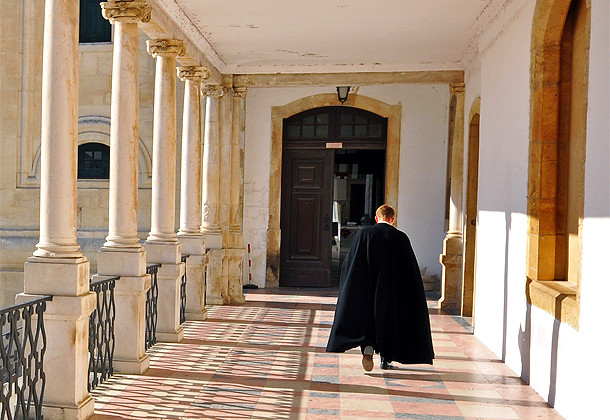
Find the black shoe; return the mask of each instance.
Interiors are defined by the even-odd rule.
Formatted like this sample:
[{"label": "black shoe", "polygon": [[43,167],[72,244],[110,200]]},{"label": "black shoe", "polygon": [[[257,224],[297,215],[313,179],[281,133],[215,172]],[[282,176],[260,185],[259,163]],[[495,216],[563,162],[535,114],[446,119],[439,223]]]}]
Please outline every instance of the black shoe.
[{"label": "black shoe", "polygon": [[380,367],[383,370],[390,370],[395,368],[391,363],[391,362],[382,361]]}]

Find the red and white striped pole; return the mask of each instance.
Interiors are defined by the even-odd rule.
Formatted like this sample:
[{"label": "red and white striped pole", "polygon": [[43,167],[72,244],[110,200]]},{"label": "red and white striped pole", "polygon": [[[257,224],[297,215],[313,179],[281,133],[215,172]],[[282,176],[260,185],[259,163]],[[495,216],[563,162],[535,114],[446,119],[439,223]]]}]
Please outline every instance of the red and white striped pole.
[{"label": "red and white striped pole", "polygon": [[244,285],[244,289],[256,289],[259,287],[256,285],[251,283],[252,281],[252,270],[251,249],[251,245],[249,242],[247,246],[248,260],[248,284]]}]

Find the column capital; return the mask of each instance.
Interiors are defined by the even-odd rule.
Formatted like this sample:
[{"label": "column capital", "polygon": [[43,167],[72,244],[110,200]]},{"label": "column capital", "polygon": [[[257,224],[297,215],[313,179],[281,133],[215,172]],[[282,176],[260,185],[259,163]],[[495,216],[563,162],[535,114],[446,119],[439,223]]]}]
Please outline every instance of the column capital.
[{"label": "column capital", "polygon": [[101,3],[103,17],[108,20],[113,24],[118,21],[128,23],[149,22],[151,18],[152,7],[148,6],[145,1],[133,0],[112,0],[110,1]]},{"label": "column capital", "polygon": [[168,57],[183,56],[186,52],[186,48],[183,41],[178,39],[168,39],[150,39],[146,41],[148,53],[154,58],[160,57]]},{"label": "column capital", "polygon": [[178,77],[183,81],[189,80],[199,82],[202,80],[209,79],[210,73],[207,66],[185,66],[183,67],[177,67],[177,73]]},{"label": "column capital", "polygon": [[234,96],[244,99],[246,98],[247,94],[247,88],[245,87],[235,87],[233,88],[234,94]]},{"label": "column capital", "polygon": [[225,88],[219,85],[204,85],[202,89],[202,94],[206,96],[214,98],[218,98],[222,97],[225,93]]},{"label": "column capital", "polygon": [[450,94],[454,95],[457,94],[461,94],[465,93],[465,85],[462,81],[458,83],[451,83],[449,84]]}]

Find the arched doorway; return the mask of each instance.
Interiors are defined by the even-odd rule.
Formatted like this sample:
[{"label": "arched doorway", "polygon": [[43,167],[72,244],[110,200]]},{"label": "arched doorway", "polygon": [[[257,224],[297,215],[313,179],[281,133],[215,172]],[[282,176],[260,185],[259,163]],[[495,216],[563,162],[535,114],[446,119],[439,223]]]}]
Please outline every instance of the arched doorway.
[{"label": "arched doorway", "polygon": [[357,230],[371,223],[375,209],[385,201],[385,154],[387,135],[387,119],[370,112],[351,107],[337,106],[317,108],[300,113],[284,120],[282,169],[281,216],[280,286],[304,286],[327,287],[331,285],[331,273],[334,266],[337,279],[342,255],[346,253]]},{"label": "arched doorway", "polygon": [[464,238],[464,259],[462,292],[461,315],[467,317],[473,317],[475,281],[476,234],[477,220],[479,148],[480,106],[480,98],[477,98],[473,103],[469,117],[467,175]]},{"label": "arched doorway", "polygon": [[[271,112],[272,135],[271,144],[271,159],[269,185],[269,210],[267,240],[266,287],[279,287],[281,228],[280,230],[281,210],[280,199],[281,191],[282,156],[283,138],[283,124],[285,119],[304,111],[325,106],[341,106],[336,93],[325,93],[302,98],[282,106],[272,107]],[[400,150],[400,138],[402,105],[390,105],[370,97],[355,94],[350,96],[344,106],[348,106],[371,112],[387,119],[387,129],[385,195],[385,202],[392,205],[400,215],[398,204],[398,189]]]}]

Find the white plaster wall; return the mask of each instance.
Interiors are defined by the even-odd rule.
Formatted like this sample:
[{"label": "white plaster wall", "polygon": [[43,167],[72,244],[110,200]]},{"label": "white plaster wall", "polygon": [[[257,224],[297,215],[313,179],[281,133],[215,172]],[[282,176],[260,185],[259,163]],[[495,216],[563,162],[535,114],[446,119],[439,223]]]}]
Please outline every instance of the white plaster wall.
[{"label": "white plaster wall", "polygon": [[[429,274],[440,274],[441,268],[438,257],[442,250],[444,214],[444,199],[446,164],[448,96],[448,87],[441,85],[389,85],[385,86],[366,86],[359,89],[358,94],[374,98],[389,104],[402,104],[400,173],[399,178],[399,214],[398,227],[409,234],[421,267],[426,265]],[[333,92],[335,87],[320,88],[249,88],[246,104],[245,180],[244,193],[244,241],[251,244],[252,283],[264,288],[265,278],[267,233],[269,210],[269,179],[271,148],[271,107],[284,105],[301,98],[317,94]]]},{"label": "white plaster wall", "polygon": [[[591,40],[585,186],[585,219],[583,223],[583,245],[580,326],[578,330],[559,323],[551,315],[526,303],[525,288],[527,181],[530,94],[529,85],[531,30],[535,0],[513,1],[482,34],[480,40],[481,131],[479,187],[479,223],[477,233],[477,265],[476,269],[475,334],[516,372],[526,380],[568,420],[602,418],[607,411],[603,404],[607,387],[605,382],[610,369],[605,359],[598,357],[609,344],[607,333],[607,297],[610,293],[606,260],[610,230],[610,131],[608,122],[610,114],[609,75],[610,56],[609,16],[609,0],[591,2]],[[476,87],[477,69],[473,65],[467,91],[472,83]]]}]

